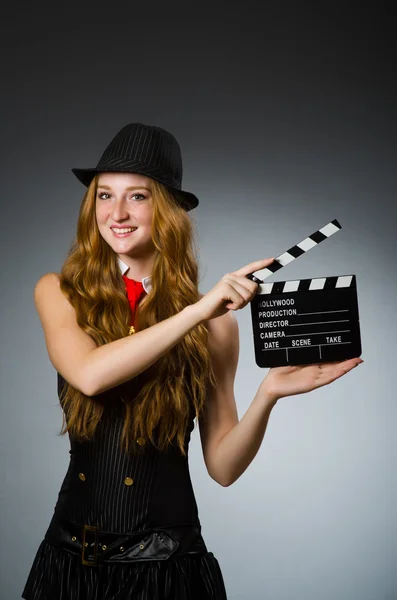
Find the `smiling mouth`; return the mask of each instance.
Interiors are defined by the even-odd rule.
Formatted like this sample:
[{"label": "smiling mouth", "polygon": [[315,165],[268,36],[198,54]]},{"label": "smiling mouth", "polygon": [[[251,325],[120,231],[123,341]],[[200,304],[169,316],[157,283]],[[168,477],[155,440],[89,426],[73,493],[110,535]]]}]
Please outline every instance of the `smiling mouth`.
[{"label": "smiling mouth", "polygon": [[111,229],[113,233],[116,237],[124,237],[129,235],[134,232],[137,228],[136,227],[124,228],[114,228],[112,227]]}]

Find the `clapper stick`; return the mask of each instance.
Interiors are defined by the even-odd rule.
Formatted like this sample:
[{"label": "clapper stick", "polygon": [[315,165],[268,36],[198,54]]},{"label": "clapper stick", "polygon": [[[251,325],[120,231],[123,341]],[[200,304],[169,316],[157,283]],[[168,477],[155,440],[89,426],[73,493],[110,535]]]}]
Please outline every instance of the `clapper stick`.
[{"label": "clapper stick", "polygon": [[259,271],[255,271],[256,275],[252,274],[247,275],[248,278],[257,283],[263,283],[263,280],[269,277],[280,269],[323,241],[331,236],[342,228],[339,222],[335,219],[319,230],[318,230],[282,254],[275,258],[274,262],[267,267]]}]

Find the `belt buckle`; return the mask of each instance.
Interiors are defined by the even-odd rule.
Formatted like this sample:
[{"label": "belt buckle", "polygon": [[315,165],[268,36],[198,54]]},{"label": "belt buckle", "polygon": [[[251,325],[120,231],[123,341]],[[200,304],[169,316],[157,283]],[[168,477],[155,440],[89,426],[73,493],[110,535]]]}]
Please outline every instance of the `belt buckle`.
[{"label": "belt buckle", "polygon": [[[82,528],[82,543],[81,564],[89,566],[97,566],[98,539],[99,532],[99,528],[95,526],[90,526],[84,524]],[[93,555],[88,555],[89,548],[93,543]]]}]

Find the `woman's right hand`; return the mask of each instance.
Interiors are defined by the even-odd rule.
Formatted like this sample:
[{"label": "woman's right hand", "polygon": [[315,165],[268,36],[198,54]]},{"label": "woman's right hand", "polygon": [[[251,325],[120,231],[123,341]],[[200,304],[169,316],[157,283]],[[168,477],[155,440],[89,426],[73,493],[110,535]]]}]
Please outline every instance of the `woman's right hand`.
[{"label": "woman's right hand", "polygon": [[247,275],[271,265],[275,258],[266,258],[248,264],[234,272],[225,274],[219,282],[194,305],[197,310],[200,311],[201,320],[205,321],[225,314],[230,310],[237,310],[243,308],[253,299],[257,292],[259,285],[246,277]]}]

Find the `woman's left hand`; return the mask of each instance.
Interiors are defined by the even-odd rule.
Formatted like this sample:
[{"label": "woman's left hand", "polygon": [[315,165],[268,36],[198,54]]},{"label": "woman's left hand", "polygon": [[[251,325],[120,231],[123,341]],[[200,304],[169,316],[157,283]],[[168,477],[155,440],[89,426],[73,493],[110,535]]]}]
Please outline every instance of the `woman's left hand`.
[{"label": "woman's left hand", "polygon": [[271,398],[276,401],[282,397],[306,393],[330,383],[341,377],[350,371],[355,367],[364,362],[361,358],[357,357],[340,362],[335,362],[271,368],[261,384],[261,386]]}]

